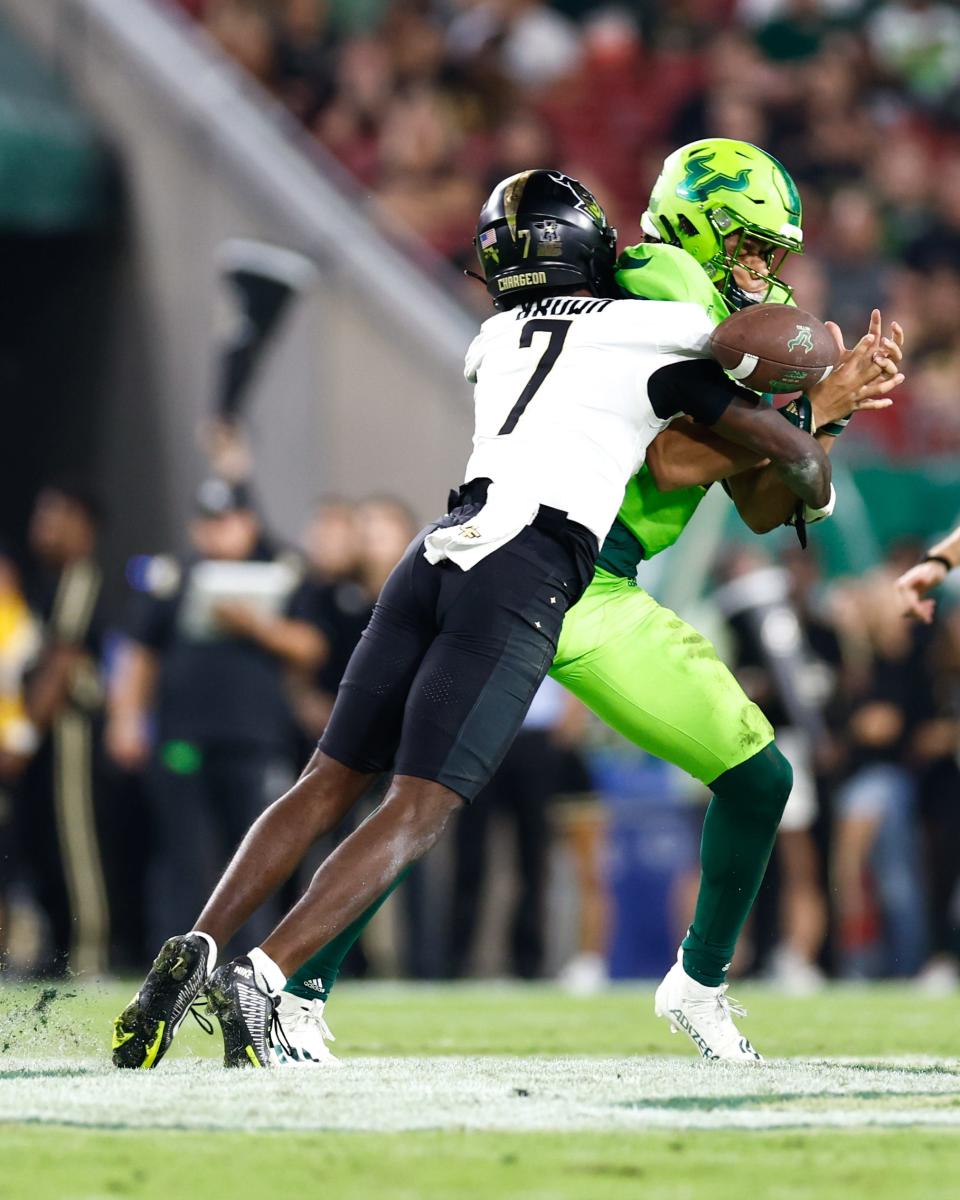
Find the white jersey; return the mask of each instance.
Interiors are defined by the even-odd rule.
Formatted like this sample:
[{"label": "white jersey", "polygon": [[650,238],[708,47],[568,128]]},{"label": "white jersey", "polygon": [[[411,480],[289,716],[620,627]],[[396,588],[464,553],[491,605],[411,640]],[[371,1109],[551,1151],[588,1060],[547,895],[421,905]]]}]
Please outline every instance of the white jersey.
[{"label": "white jersey", "polygon": [[466,354],[465,376],[476,384],[474,448],[465,470],[465,481],[487,477],[513,504],[549,505],[590,530],[602,543],[621,505],[627,481],[642,467],[648,445],[676,414],[655,413],[646,387],[651,374],[667,364],[693,357],[706,358],[713,325],[702,306],[687,303],[557,297],[523,304],[487,319]]}]

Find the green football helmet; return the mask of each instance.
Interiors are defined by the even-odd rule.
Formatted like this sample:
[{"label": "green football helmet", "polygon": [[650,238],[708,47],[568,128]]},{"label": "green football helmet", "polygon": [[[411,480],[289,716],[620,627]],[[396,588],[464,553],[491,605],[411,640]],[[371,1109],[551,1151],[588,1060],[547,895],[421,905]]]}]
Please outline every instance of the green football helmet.
[{"label": "green football helmet", "polygon": [[[646,236],[683,248],[701,265],[732,307],[740,308],[749,303],[774,300],[785,303],[793,291],[778,275],[789,252],[803,253],[800,195],[792,177],[775,158],[750,143],[724,138],[710,138],[684,145],[666,158],[640,223]],[[753,236],[769,244],[767,290],[750,294],[738,286],[731,273],[745,239]],[[732,232],[741,235],[732,252],[726,249],[725,240]]]}]

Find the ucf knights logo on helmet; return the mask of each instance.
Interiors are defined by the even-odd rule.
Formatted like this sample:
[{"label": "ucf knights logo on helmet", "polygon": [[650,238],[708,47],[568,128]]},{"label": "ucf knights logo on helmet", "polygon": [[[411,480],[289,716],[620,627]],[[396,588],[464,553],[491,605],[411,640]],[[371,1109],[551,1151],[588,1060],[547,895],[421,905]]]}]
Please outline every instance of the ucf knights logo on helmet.
[{"label": "ucf knights logo on helmet", "polygon": [[587,288],[595,294],[612,294],[617,232],[612,228],[596,198],[578,181],[556,170],[529,170],[504,180],[493,190],[481,212],[474,241],[487,289],[499,308],[503,299],[506,306],[530,292],[561,288]]}]

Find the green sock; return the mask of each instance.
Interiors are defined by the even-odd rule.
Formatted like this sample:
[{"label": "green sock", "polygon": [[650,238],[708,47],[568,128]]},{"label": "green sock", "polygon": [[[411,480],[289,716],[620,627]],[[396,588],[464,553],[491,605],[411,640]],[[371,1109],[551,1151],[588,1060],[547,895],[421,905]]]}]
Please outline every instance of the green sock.
[{"label": "green sock", "polygon": [[701,879],[694,919],[682,944],[684,971],[698,982],[711,987],[723,984],[739,936],[761,885],[776,836],[779,822],[792,786],[792,768],[773,742],[753,757],[724,773],[710,786],[714,794],[705,816],[701,845]]},{"label": "green sock", "polygon": [[321,999],[326,1002],[338,976],[342,963],[373,917],[410,872],[409,866],[398,877],[391,886],[352,923],[331,941],[322,947],[294,972],[288,979],[284,990],[307,1000]]}]

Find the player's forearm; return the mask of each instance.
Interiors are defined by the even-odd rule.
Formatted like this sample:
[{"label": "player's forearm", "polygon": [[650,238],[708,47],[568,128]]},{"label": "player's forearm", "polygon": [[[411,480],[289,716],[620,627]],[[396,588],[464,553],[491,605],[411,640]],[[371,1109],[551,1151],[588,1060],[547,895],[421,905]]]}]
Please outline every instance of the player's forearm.
[{"label": "player's forearm", "polygon": [[829,460],[822,446],[810,435],[802,432],[772,408],[763,408],[750,399],[737,396],[713,425],[716,431],[726,438],[753,450],[759,455],[770,459],[772,467],[787,489],[811,508],[822,508],[828,503],[830,496],[831,470]]},{"label": "player's forearm", "polygon": [[322,633],[306,622],[293,619],[277,617],[268,618],[251,625],[250,634],[259,644],[291,665],[306,670],[317,669],[327,656],[327,645]]},{"label": "player's forearm", "polygon": [[[740,516],[753,532],[763,534],[781,526],[792,517],[797,507],[797,496],[785,483],[779,472],[771,462],[731,477],[728,482],[730,493]],[[818,435],[816,440],[828,455],[837,439],[828,435]]]},{"label": "player's forearm", "polygon": [[667,492],[698,485],[706,486],[757,466],[762,460],[755,451],[727,440],[706,427],[681,418],[658,435],[648,450],[646,460],[655,484],[660,491]]},{"label": "player's forearm", "polygon": [[928,553],[932,557],[942,558],[948,561],[953,568],[960,565],[960,527],[929,549]]},{"label": "player's forearm", "polygon": [[60,645],[48,650],[40,667],[35,674],[27,690],[25,699],[29,718],[38,729],[44,730],[50,727],[59,714],[68,698],[74,670],[82,652],[76,646]]},{"label": "player's forearm", "polygon": [[129,722],[138,722],[144,720],[153,703],[159,666],[156,656],[144,646],[130,642],[120,652],[114,676],[108,694],[109,719]]},{"label": "player's forearm", "polygon": [[773,465],[786,487],[807,506],[812,509],[823,509],[828,505],[830,498],[831,471],[829,461],[824,452],[820,450],[819,454],[809,453],[797,457],[774,462]]}]

